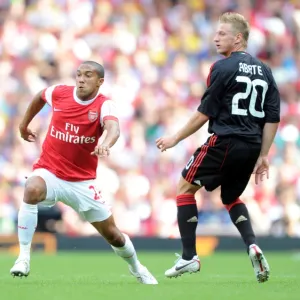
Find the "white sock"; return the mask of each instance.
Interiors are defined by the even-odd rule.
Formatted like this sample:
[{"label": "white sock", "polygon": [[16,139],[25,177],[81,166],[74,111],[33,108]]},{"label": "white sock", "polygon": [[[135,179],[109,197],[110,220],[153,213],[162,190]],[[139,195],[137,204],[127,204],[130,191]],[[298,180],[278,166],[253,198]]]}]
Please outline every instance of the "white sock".
[{"label": "white sock", "polygon": [[135,249],[128,235],[123,233],[123,235],[125,238],[125,245],[122,247],[116,247],[111,245],[112,248],[116,254],[124,259],[131,267],[133,272],[137,272],[139,268],[140,263],[139,263]]},{"label": "white sock", "polygon": [[18,215],[18,234],[20,250],[19,258],[24,259],[30,259],[30,251],[32,239],[37,225],[37,218],[38,210],[37,205],[33,205],[22,202]]}]

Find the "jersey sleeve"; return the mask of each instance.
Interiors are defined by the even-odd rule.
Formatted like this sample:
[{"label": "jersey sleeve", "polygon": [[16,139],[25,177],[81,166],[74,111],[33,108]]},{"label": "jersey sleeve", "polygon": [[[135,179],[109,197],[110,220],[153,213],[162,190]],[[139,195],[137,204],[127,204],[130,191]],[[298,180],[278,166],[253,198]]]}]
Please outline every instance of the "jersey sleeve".
[{"label": "jersey sleeve", "polygon": [[53,85],[47,88],[42,91],[42,99],[52,107],[53,105],[53,98],[55,97],[55,93],[54,92],[57,87],[61,85]]},{"label": "jersey sleeve", "polygon": [[225,73],[220,70],[220,68],[218,64],[214,64],[211,68],[210,74],[208,75],[207,82],[207,88],[201,100],[201,103],[198,108],[198,111],[208,116],[208,117],[215,118],[218,114],[221,103],[221,99],[223,90],[224,83],[223,78],[223,73]]},{"label": "jersey sleeve", "polygon": [[264,102],[265,122],[267,123],[276,123],[280,122],[280,94],[278,90],[278,88],[271,72],[271,84],[269,84],[269,87],[266,95],[265,104]]},{"label": "jersey sleeve", "polygon": [[103,127],[105,119],[106,120],[114,120],[118,122],[118,117],[117,108],[115,102],[111,100],[107,100],[102,104],[100,118],[100,123]]}]

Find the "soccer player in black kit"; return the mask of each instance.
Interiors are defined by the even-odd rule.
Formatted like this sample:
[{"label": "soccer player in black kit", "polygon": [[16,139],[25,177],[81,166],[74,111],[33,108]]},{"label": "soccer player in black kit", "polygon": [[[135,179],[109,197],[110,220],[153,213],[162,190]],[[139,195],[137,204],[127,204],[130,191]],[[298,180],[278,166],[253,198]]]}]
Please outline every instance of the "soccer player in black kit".
[{"label": "soccer player in black kit", "polygon": [[178,258],[174,266],[165,272],[166,277],[176,277],[188,272],[192,273],[200,270],[200,261],[196,252],[196,229],[198,222],[198,213],[194,195],[203,185],[208,192],[221,186],[221,199],[229,213],[232,221],[240,233],[246,246],[258,282],[268,281],[270,269],[266,259],[256,242],[247,208],[239,198],[247,185],[252,173],[255,173],[255,180],[256,184],[269,174],[268,154],[280,121],[280,96],[270,69],[257,59],[245,52],[250,29],[248,23],[242,15],[235,13],[224,13],[220,18],[214,40],[218,53],[226,57],[212,65],[207,81],[207,87],[197,111],[192,116],[185,126],[172,136],[158,138],[155,143],[162,152],[172,147],[198,130],[208,121],[211,135],[203,146],[197,149],[183,170],[177,189],[178,224],[183,248],[182,256]]}]

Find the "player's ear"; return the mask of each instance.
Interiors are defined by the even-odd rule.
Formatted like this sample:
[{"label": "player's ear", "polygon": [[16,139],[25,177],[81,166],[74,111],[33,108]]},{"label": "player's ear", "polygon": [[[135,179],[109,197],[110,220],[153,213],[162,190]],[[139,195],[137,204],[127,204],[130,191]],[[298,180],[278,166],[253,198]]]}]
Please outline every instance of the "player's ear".
[{"label": "player's ear", "polygon": [[99,78],[98,81],[98,87],[99,87],[103,84],[104,80],[104,78]]},{"label": "player's ear", "polygon": [[238,33],[236,36],[236,42],[238,43],[242,43],[243,39],[243,37],[242,33]]}]

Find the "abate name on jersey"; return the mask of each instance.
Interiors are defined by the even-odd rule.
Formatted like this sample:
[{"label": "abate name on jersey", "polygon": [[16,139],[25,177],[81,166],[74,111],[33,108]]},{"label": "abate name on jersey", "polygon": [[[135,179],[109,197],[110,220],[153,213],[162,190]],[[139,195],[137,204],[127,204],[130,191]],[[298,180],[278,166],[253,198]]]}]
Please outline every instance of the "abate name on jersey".
[{"label": "abate name on jersey", "polygon": [[261,66],[255,65],[249,65],[245,63],[240,62],[239,65],[239,72],[248,73],[252,74],[253,75],[259,75],[263,76],[262,70]]}]

